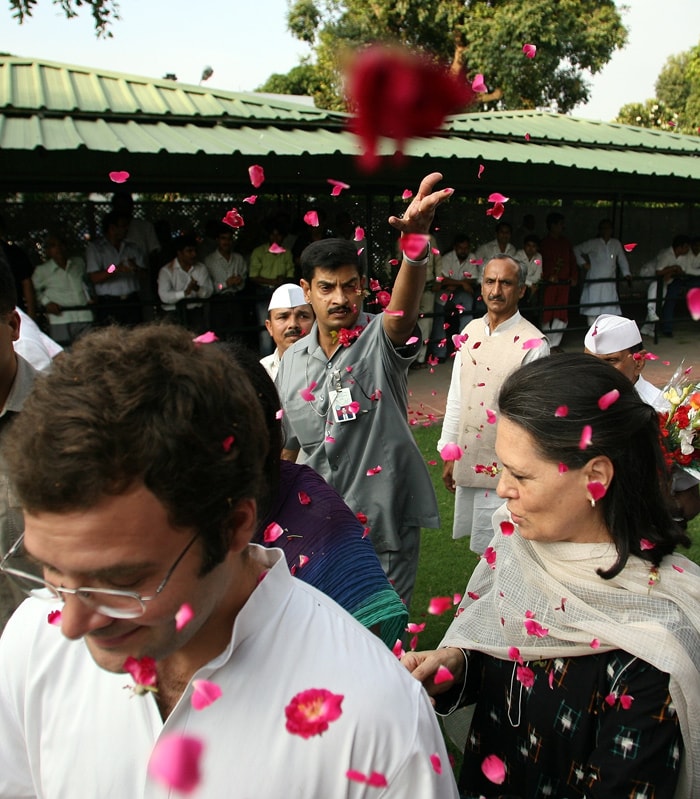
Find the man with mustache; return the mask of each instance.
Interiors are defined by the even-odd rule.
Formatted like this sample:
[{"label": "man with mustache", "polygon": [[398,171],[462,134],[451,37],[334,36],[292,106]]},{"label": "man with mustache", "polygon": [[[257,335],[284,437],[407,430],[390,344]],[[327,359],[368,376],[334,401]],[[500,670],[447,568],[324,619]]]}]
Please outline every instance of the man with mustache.
[{"label": "man with mustache", "polygon": [[[422,337],[416,325],[430,251],[428,235],[437,205],[452,195],[453,189],[433,190],[442,175],[435,172],[425,178],[402,218],[390,217],[388,223],[401,232],[404,256],[395,281],[390,302],[383,313],[373,316],[359,312],[365,287],[355,243],[344,239],[326,239],[310,244],[301,255],[302,288],[317,317],[309,334],[291,346],[281,361],[277,382],[284,412],[286,458],[295,460],[301,448],[308,464],[326,479],[365,522],[384,570],[405,603],[409,607],[417,568],[421,526],[437,527],[439,521],[436,500],[427,469],[407,421],[407,370],[419,352]],[[410,241],[417,242],[420,251],[409,248]]]},{"label": "man with mustache", "polygon": [[307,303],[302,288],[297,285],[288,283],[276,288],[270,300],[265,326],[276,346],[275,352],[262,358],[260,362],[271,378],[275,380],[279,367],[281,358],[287,349],[300,338],[308,333],[314,323],[314,313],[311,305]]},{"label": "man with mustache", "polygon": [[473,320],[462,331],[455,356],[443,427],[438,449],[441,453],[448,444],[459,444],[459,458],[446,451],[444,455],[443,481],[447,489],[455,495],[453,539],[471,535],[470,548],[479,554],[483,553],[493,534],[491,515],[503,503],[496,493],[498,466],[495,451],[496,415],[494,410],[499,389],[508,374],[523,363],[549,355],[549,343],[540,331],[520,315],[518,302],[526,290],[527,266],[507,254],[499,254],[487,262],[482,275],[482,296],[487,308],[485,316]]}]

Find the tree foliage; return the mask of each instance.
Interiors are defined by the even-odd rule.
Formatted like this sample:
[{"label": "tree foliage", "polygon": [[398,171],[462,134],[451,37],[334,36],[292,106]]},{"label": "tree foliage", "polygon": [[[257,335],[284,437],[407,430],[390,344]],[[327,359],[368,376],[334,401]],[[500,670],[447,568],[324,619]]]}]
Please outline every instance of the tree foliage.
[{"label": "tree foliage", "polygon": [[[288,15],[288,27],[295,36],[311,44],[314,50],[315,100],[322,107],[343,108],[342,76],[348,57],[373,42],[396,43],[427,53],[444,64],[463,71],[467,80],[482,73],[489,88],[488,106],[505,109],[547,107],[566,112],[590,96],[585,74],[599,72],[616,49],[624,45],[627,34],[613,0],[482,0],[294,0]],[[526,42],[538,45],[537,57],[531,60],[524,57],[522,47]]]},{"label": "tree foliage", "polygon": [[616,120],[623,123],[693,134],[700,132],[700,44],[686,51],[669,57],[660,72],[655,85],[656,97],[641,103],[633,103],[622,106]]},{"label": "tree foliage", "polygon": [[[69,19],[78,16],[82,7],[88,7],[92,15],[95,29],[98,36],[103,37],[111,37],[110,25],[119,18],[119,6],[117,0],[53,0],[54,5],[58,5]],[[9,5],[13,16],[22,24],[31,16],[39,0],[9,0]]]}]

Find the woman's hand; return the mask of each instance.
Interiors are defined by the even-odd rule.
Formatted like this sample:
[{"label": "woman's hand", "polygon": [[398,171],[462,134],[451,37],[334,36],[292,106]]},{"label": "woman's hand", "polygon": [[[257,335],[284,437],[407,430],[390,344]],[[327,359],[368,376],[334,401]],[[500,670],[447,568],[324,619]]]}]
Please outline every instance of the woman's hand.
[{"label": "woman's hand", "polygon": [[[417,680],[421,682],[429,695],[434,696],[448,691],[457,683],[461,682],[464,678],[465,658],[463,651],[456,647],[446,647],[436,650],[431,650],[420,652],[410,652],[401,657],[401,662]],[[441,665],[447,668],[453,677],[435,684],[434,679]]]}]

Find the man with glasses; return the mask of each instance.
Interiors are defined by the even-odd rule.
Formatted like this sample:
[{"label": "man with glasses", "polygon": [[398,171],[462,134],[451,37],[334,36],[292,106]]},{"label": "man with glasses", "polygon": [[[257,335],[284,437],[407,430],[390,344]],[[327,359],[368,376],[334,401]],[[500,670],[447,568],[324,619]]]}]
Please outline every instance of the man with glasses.
[{"label": "man with glasses", "polygon": [[[243,369],[218,347],[191,341],[191,334],[174,325],[149,325],[138,328],[96,330],[84,336],[35,389],[10,434],[7,458],[25,513],[25,533],[0,561],[0,579],[10,580],[32,597],[15,612],[0,640],[0,796],[151,797],[161,794],[152,781],[160,778],[175,790],[196,785],[198,797],[222,797],[234,789],[252,797],[351,796],[355,782],[389,783],[382,796],[457,797],[441,735],[426,695],[381,642],[324,595],[291,575],[281,551],[250,545],[265,487],[275,476],[264,473],[269,437],[260,405]],[[183,767],[180,748],[191,745],[200,753],[197,770],[164,775],[155,763]],[[265,538],[285,534],[272,524]],[[308,551],[307,560],[323,554]]]}]

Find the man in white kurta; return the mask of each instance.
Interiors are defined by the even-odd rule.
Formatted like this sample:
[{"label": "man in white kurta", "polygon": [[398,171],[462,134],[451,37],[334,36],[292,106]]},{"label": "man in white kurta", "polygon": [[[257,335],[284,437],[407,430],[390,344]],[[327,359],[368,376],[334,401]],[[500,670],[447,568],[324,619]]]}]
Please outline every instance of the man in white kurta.
[{"label": "man in white kurta", "polygon": [[604,313],[621,315],[616,280],[618,267],[629,284],[631,280],[630,267],[623,247],[619,240],[612,238],[613,226],[608,219],[600,221],[597,237],[575,245],[573,249],[578,265],[586,271],[585,280],[580,299],[582,315],[586,316],[588,324],[592,325],[598,315]]},{"label": "man in white kurta", "polygon": [[455,356],[442,431],[438,446],[440,453],[449,444],[458,444],[461,451],[460,459],[445,459],[443,481],[447,489],[455,493],[453,538],[471,536],[470,549],[482,554],[494,533],[490,516],[503,503],[496,493],[498,466],[495,452],[496,406],[498,392],[507,375],[521,364],[550,354],[548,341],[536,327],[522,317],[518,310],[518,300],[524,295],[527,267],[509,256],[492,259],[485,265],[482,280],[482,295],[487,307],[486,315],[469,323],[461,333],[462,340]]}]

